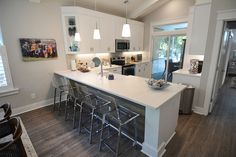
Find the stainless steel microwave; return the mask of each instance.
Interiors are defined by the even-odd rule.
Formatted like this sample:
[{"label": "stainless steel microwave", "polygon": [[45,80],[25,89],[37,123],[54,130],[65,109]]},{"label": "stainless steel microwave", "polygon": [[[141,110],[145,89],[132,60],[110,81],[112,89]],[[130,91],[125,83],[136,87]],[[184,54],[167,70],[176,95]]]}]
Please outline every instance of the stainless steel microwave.
[{"label": "stainless steel microwave", "polygon": [[129,40],[117,39],[115,41],[115,51],[118,52],[129,51],[130,47],[130,41]]}]

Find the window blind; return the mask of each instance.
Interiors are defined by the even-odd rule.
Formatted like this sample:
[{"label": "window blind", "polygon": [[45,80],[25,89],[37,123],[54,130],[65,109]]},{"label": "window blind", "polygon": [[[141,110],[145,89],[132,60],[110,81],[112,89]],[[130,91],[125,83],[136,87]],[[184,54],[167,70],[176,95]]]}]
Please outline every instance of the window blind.
[{"label": "window blind", "polygon": [[4,59],[4,53],[6,53],[5,51],[5,47],[1,45],[0,46],[0,89],[4,87],[7,87],[8,85],[8,83],[6,75],[6,68],[4,64],[5,64]]}]

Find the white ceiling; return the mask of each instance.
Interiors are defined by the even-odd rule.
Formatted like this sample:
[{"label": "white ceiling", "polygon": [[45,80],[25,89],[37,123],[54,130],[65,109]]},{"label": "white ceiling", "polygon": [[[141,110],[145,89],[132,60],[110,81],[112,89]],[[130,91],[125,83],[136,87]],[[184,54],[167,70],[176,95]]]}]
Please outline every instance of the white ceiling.
[{"label": "white ceiling", "polygon": [[[131,18],[136,19],[144,16],[156,9],[165,2],[169,1],[171,0],[129,0],[128,5],[128,17]],[[98,11],[107,13],[119,16],[121,16],[125,17],[125,7],[124,0],[96,0],[97,2],[97,9]],[[79,6],[90,9],[94,9],[94,6],[95,0],[75,0],[77,6]],[[74,0],[59,0],[63,3],[62,4],[69,6],[67,5],[73,6],[74,4]],[[28,0],[31,1],[39,1],[43,2],[48,0]]]}]

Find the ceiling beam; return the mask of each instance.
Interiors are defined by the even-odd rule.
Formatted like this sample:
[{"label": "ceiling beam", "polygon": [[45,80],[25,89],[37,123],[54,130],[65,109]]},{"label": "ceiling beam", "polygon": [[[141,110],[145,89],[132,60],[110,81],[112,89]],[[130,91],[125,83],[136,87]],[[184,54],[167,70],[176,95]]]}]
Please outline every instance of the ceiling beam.
[{"label": "ceiling beam", "polygon": [[148,14],[150,13],[159,7],[163,4],[171,0],[146,0],[146,2],[144,3],[139,7],[133,11],[128,15],[129,18],[134,19],[138,18],[143,17]]}]

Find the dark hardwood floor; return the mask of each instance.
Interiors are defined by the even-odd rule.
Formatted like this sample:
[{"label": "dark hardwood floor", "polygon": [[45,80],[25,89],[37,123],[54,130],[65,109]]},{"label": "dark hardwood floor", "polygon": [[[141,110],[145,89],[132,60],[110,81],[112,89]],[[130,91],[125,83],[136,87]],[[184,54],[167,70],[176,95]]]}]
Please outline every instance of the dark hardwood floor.
[{"label": "dark hardwood floor", "polygon": [[[49,106],[25,113],[20,116],[24,124],[30,138],[32,142],[39,157],[107,157],[114,156],[107,148],[103,147],[103,151],[101,152],[98,151],[98,146],[99,134],[94,138],[92,146],[88,142],[88,134],[82,132],[79,136],[77,129],[73,129],[73,125],[71,120],[65,121],[63,111],[60,116],[57,111],[52,113],[52,106]],[[135,157],[139,156],[140,157],[147,157],[139,150],[142,148],[136,148],[132,147],[132,143],[129,145],[121,146],[121,151],[125,153],[120,154],[124,157],[126,156]]]},{"label": "dark hardwood floor", "polygon": [[[235,157],[236,155],[236,89],[230,88],[228,83],[223,88],[217,104],[214,109],[212,114],[207,117],[195,114],[190,115],[181,115],[179,118],[176,134],[167,146],[167,150],[164,157]],[[77,130],[72,128],[72,122],[70,121],[65,122],[63,115],[58,116],[58,112],[51,112],[51,106],[35,110],[21,115],[20,115],[39,157],[54,157],[58,156],[73,157],[77,156],[80,157],[107,157],[112,155],[108,150],[98,151],[98,144],[95,139],[95,144],[88,144],[88,138],[87,134],[78,134]],[[146,156],[139,151],[141,150],[131,149],[127,149],[125,153],[121,156],[132,157],[141,157]]]},{"label": "dark hardwood floor", "polygon": [[195,114],[189,116],[185,115],[181,115],[179,118],[176,134],[169,144],[167,146],[167,150],[164,157],[235,157],[236,155],[236,88],[230,88],[229,79],[225,85],[224,85],[218,98],[217,103],[214,108],[212,114],[206,117]]}]

